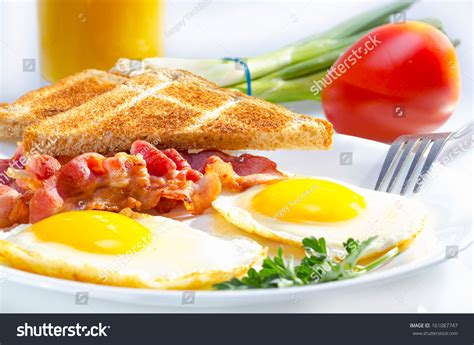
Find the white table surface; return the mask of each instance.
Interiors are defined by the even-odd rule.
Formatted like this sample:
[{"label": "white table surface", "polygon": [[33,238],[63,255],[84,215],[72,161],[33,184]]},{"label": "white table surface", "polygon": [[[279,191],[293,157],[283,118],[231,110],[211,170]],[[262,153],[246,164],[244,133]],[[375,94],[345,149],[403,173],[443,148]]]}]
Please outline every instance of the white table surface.
[{"label": "white table surface", "polygon": [[[7,280],[0,284],[0,312],[247,312],[415,312],[473,312],[473,250],[471,246],[468,250],[438,266],[409,277],[379,284],[324,293],[304,299],[295,299],[286,303],[219,309],[198,309],[190,307],[163,308],[126,305],[97,300],[90,296],[89,305],[76,305],[74,296],[60,294],[19,286]],[[278,2],[262,1],[233,1],[204,0],[200,1],[167,1],[165,32],[171,32],[173,27],[180,24],[180,31],[167,35],[166,50],[168,56],[190,57],[251,56],[290,43],[307,35],[327,28],[352,14],[377,5],[375,1],[282,1]],[[0,0],[0,102],[10,101],[27,91],[38,87],[41,83],[38,60],[36,6],[34,0]],[[463,42],[457,49],[461,67],[463,90],[461,101],[454,115],[440,130],[453,130],[472,119],[472,108],[473,60],[472,56],[473,6],[471,1],[438,1],[417,3],[407,14],[408,19],[436,16],[442,19],[446,30],[452,37],[460,38]],[[313,102],[301,102],[287,105],[296,111],[321,116],[321,108]],[[24,58],[33,58],[37,60],[36,72],[22,72],[22,62]]]}]

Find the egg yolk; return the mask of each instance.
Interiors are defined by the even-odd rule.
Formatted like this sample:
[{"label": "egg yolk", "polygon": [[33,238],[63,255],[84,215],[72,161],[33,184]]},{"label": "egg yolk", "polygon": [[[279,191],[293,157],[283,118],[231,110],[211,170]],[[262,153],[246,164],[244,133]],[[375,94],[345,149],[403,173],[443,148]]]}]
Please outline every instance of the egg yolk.
[{"label": "egg yolk", "polygon": [[32,230],[37,238],[46,242],[54,242],[70,246],[81,251],[98,254],[124,254],[131,251],[134,252],[141,250],[151,241],[151,234],[150,230],[131,218],[115,213],[103,211],[73,211],[55,215],[40,221],[32,225]]},{"label": "egg yolk", "polygon": [[335,222],[347,220],[355,217],[360,214],[366,205],[363,197],[346,187],[331,181],[309,178],[298,178],[287,180],[270,185],[266,187],[252,198],[251,204],[253,209],[260,213],[273,218],[290,222],[302,223],[307,222]]}]

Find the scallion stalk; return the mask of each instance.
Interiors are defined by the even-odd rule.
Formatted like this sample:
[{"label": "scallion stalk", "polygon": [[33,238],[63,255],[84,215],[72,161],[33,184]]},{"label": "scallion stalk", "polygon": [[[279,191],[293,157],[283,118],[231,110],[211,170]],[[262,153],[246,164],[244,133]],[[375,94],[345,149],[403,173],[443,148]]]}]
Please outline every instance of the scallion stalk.
[{"label": "scallion stalk", "polygon": [[[320,101],[320,95],[311,91],[311,86],[326,75],[326,70],[302,77],[288,80],[284,80],[280,78],[268,79],[264,78],[255,80],[252,83],[253,96],[273,102],[288,102],[304,100]],[[246,87],[238,87],[237,90],[244,92],[246,91]]]}]

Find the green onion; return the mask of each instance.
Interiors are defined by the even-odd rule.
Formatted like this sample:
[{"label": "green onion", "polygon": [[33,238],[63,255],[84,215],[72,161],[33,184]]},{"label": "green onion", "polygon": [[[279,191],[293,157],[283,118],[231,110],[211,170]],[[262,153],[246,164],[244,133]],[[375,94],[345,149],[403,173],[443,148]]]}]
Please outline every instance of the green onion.
[{"label": "green onion", "polygon": [[[271,102],[288,102],[304,100],[320,100],[319,95],[315,95],[311,90],[311,86],[326,75],[326,71],[325,70],[318,73],[308,75],[303,77],[286,80],[279,78],[269,80],[264,78],[253,81],[252,86],[253,95],[256,97],[267,100]],[[246,88],[238,86],[237,90],[245,92]]]}]

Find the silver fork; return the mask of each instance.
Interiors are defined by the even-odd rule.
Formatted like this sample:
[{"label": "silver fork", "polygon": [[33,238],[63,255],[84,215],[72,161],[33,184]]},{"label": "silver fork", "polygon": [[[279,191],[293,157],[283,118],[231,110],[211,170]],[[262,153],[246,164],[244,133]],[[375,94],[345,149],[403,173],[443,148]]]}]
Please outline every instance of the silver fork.
[{"label": "silver fork", "polygon": [[[446,143],[454,133],[452,132],[447,132],[443,133],[438,133],[400,136],[392,144],[387,154],[376,183],[375,190],[380,191],[392,192],[402,170],[410,160],[414,153],[414,156],[404,181],[401,188],[400,195],[406,194],[408,187],[413,180],[416,171],[424,157],[424,154],[430,146],[429,152],[418,175],[414,186],[413,193],[417,193],[420,189],[432,165]],[[389,179],[388,186],[384,188],[388,179]]]}]

